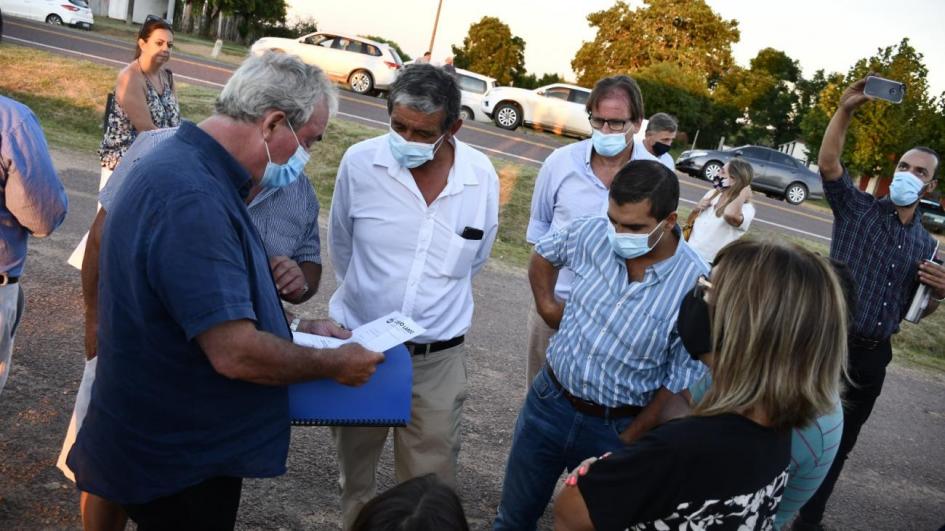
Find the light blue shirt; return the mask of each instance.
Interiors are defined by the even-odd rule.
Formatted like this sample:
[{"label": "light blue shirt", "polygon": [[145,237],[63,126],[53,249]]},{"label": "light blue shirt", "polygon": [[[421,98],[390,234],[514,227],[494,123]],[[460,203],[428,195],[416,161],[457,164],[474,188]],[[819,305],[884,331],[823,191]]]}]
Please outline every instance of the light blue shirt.
[{"label": "light blue shirt", "polygon": [[27,241],[29,236],[42,237],[49,235],[61,224],[66,215],[68,203],[64,188],[55,170],[42,129],[34,113],[26,105],[0,95],[0,272],[16,278],[21,275],[27,252]]},{"label": "light blue shirt", "polygon": [[[592,141],[588,139],[556,149],[544,162],[537,176],[532,199],[531,214],[525,239],[533,245],[551,232],[559,230],[580,217],[601,215],[606,212],[609,190],[593,172],[591,165]],[[561,300],[567,300],[570,294],[573,275],[568,268],[563,268],[559,274],[554,294]],[[635,139],[630,160],[658,160],[647,150],[640,140]]]},{"label": "light blue shirt", "polygon": [[[833,409],[807,426],[792,430],[791,459],[788,471],[789,477],[775,519],[775,529],[781,529],[792,520],[801,507],[809,500],[818,489],[831,466],[838,450],[843,430],[843,413],[839,396],[837,396]],[[690,389],[693,403],[699,402],[711,385],[711,376],[707,374]]]},{"label": "light blue shirt", "polygon": [[648,267],[641,282],[628,282],[626,262],[614,253],[607,237],[609,220],[597,216],[580,219],[540,240],[534,250],[556,267],[568,266],[574,273],[571,297],[565,305],[564,314],[559,330],[551,339],[547,355],[548,363],[563,386],[576,396],[607,407],[626,405],[646,406],[662,386],[675,393],[687,388],[705,373],[704,365],[691,359],[676,332],[678,310],[682,299],[700,275],[709,273],[708,265],[680,238],[674,255]]},{"label": "light blue shirt", "polygon": [[[288,256],[298,263],[306,262],[321,263],[320,242],[318,226],[319,203],[311,182],[303,175],[286,187],[262,190],[248,205],[249,215],[263,242],[269,257]],[[114,198],[128,175],[140,159],[167,140],[173,137],[178,127],[146,131],[140,134],[119,163],[104,189],[100,192],[99,201],[107,212],[112,210]]]}]

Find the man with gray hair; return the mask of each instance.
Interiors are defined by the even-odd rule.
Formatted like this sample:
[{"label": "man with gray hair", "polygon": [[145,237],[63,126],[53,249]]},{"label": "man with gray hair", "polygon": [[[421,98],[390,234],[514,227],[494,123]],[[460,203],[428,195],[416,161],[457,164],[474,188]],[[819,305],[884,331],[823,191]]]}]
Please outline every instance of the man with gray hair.
[{"label": "man with gray hair", "polygon": [[[105,221],[100,254],[98,366],[87,415],[67,460],[80,490],[120,504],[141,529],[191,528],[204,529],[232,528],[237,514],[243,477],[271,477],[284,473],[289,439],[287,383],[330,377],[346,385],[362,385],[384,358],[354,343],[326,351],[293,345],[265,249],[245,206],[251,187],[292,182],[304,167],[310,145],[319,139],[327,124],[332,100],[325,73],[289,55],[270,53],[245,60],[218,97],[216,113],[199,124],[184,122],[175,134],[141,158],[130,171]],[[293,325],[322,335],[351,336],[330,321],[303,321]]]},{"label": "man with gray hair", "polygon": [[[427,330],[406,346],[412,352],[413,370],[412,416],[408,426],[394,429],[395,472],[398,483],[430,472],[455,485],[462,408],[466,395],[467,376],[462,345],[473,315],[472,278],[486,262],[498,230],[498,177],[488,158],[455,138],[463,122],[459,117],[460,92],[455,78],[440,68],[420,63],[406,68],[392,86],[388,101],[390,132],[348,148],[339,167],[331,209],[328,239],[339,286],[329,304],[330,316],[351,329],[396,310],[412,318]],[[332,429],[339,457],[342,511],[346,530],[352,525],[361,507],[375,495],[377,462],[390,429],[381,427],[345,427]]]},{"label": "man with gray hair", "polygon": [[659,161],[671,170],[675,171],[675,165],[671,155],[669,153],[673,142],[677,136],[678,124],[675,118],[668,114],[660,112],[655,114],[650,117],[646,128],[643,144],[649,153],[657,157]]}]

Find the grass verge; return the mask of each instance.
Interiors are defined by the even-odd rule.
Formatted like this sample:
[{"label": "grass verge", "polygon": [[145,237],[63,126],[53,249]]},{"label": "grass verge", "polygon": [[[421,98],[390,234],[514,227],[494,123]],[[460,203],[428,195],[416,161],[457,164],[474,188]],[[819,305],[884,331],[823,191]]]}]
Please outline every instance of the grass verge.
[{"label": "grass verge", "polygon": [[[98,148],[102,133],[101,125],[106,93],[112,89],[116,74],[114,69],[89,62],[71,59],[2,42],[0,46],[0,93],[29,105],[40,119],[50,144],[57,147],[92,153]],[[500,212],[499,231],[492,257],[512,266],[525,267],[531,248],[524,240],[537,168],[517,164],[494,158],[493,162],[500,177]],[[345,150],[354,143],[377,135],[382,131],[347,121],[334,120],[329,126],[325,139],[313,148],[311,161],[306,169],[326,212],[330,205],[337,167]],[[919,366],[945,371],[945,308],[918,325],[903,324],[901,333],[894,337],[893,344],[897,359]],[[181,83],[178,87],[183,116],[190,121],[200,121],[212,112],[216,91]],[[826,256],[829,250],[825,244],[770,231],[756,226],[749,231],[753,236],[792,241]],[[680,207],[680,219],[687,219],[689,207]]]}]

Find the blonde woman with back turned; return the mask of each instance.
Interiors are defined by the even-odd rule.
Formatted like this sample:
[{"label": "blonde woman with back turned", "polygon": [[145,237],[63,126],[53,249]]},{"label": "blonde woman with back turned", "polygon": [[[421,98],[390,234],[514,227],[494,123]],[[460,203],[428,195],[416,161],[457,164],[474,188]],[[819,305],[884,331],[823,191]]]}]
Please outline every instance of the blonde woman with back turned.
[{"label": "blonde woman with back turned", "polygon": [[555,506],[555,524],[558,531],[634,529],[772,529],[788,477],[792,429],[807,425],[835,407],[846,356],[847,313],[843,291],[831,265],[823,258],[794,244],[741,240],[721,249],[709,279],[702,277],[686,297],[705,302],[711,329],[711,355],[701,356],[711,371],[713,384],[688,416],[665,423],[628,446],[600,460],[586,459],[569,478]]},{"label": "blonde woman with back turned", "polygon": [[753,169],[749,163],[740,159],[733,159],[722,167],[722,189],[708,191],[693,210],[699,213],[695,220],[688,243],[709,263],[713,262],[719,250],[727,244],[741,237],[748,229],[755,215],[755,209],[751,201],[752,191],[750,186],[753,179]]}]

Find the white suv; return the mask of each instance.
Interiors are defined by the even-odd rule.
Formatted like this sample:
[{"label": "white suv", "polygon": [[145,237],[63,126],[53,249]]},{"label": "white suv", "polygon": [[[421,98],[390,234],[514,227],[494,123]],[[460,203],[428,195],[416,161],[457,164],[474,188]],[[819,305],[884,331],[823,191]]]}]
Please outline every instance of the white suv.
[{"label": "white suv", "polygon": [[19,17],[41,21],[55,25],[68,25],[91,30],[94,22],[92,13],[87,2],[83,0],[0,0],[0,6],[6,15]]},{"label": "white suv", "polygon": [[376,91],[386,91],[393,82],[403,63],[397,52],[388,45],[363,38],[335,33],[317,32],[293,39],[270,37],[261,38],[252,45],[251,53],[258,55],[267,50],[274,50],[299,56],[304,62],[321,67],[331,79],[347,84],[352,91],[361,94],[370,94]]},{"label": "white suv", "polygon": [[456,68],[456,76],[462,97],[460,116],[464,121],[470,121],[491,122],[491,119],[483,112],[481,107],[484,96],[488,91],[496,87],[496,79],[470,71]]},{"label": "white suv", "polygon": [[491,90],[485,95],[481,108],[484,113],[493,119],[498,127],[509,130],[513,130],[524,124],[551,131],[560,134],[569,134],[581,137],[591,137],[591,130],[585,105],[591,92],[590,89],[563,83],[556,83],[533,90],[511,87],[497,87]]}]

